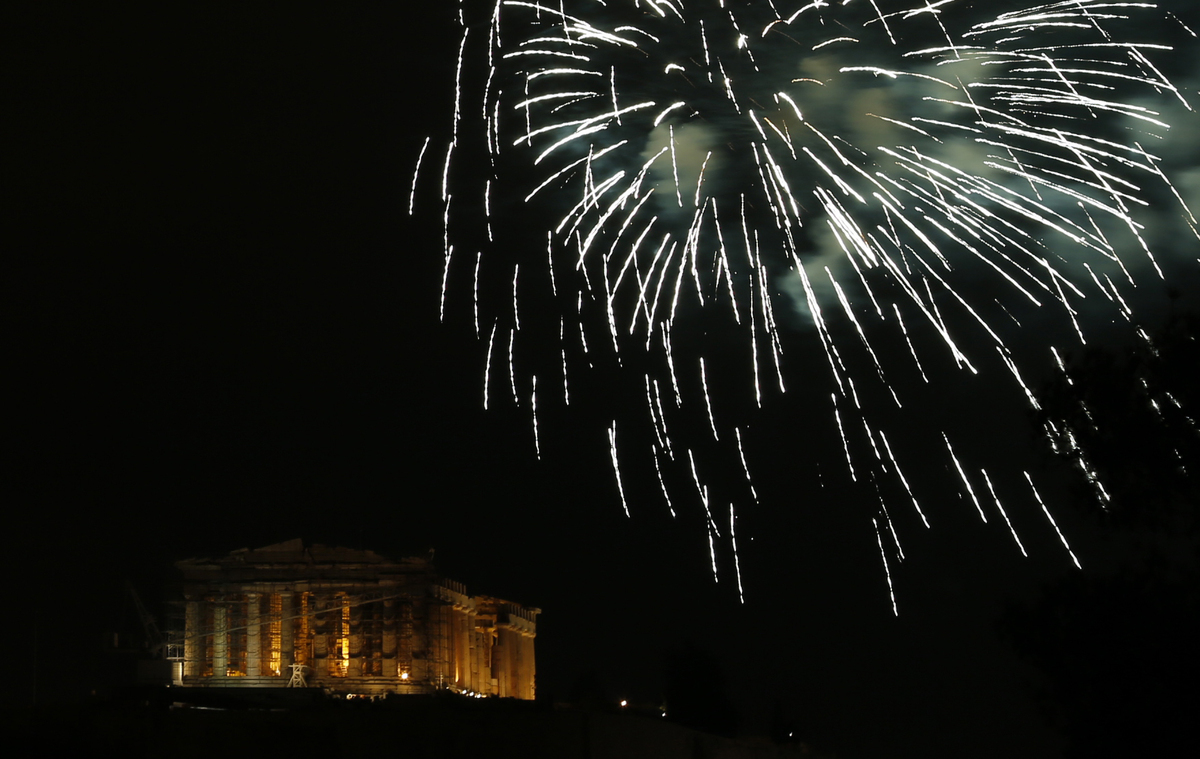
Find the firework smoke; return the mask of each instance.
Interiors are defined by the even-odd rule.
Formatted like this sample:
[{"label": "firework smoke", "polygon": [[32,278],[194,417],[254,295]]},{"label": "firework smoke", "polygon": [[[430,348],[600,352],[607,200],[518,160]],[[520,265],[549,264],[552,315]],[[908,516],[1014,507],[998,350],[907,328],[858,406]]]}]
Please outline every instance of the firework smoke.
[{"label": "firework smoke", "polygon": [[[879,491],[883,477],[899,481],[915,515],[930,526],[893,450],[868,410],[867,384],[899,410],[904,398],[892,375],[919,376],[948,362],[963,372],[1001,371],[1035,404],[1009,342],[1023,315],[1055,312],[1080,342],[1088,340],[1081,314],[1096,302],[1130,322],[1129,292],[1143,280],[1164,276],[1156,219],[1166,214],[1194,239],[1196,223],[1159,150],[1168,141],[1172,117],[1190,117],[1189,97],[1162,64],[1171,48],[1140,21],[1158,20],[1186,39],[1191,30],[1153,4],[1074,0],[1044,4],[909,0],[499,0],[477,16],[462,7],[453,125],[440,159],[423,145],[412,187],[437,175],[445,237],[442,305],[470,311],[488,356],[484,376],[505,369],[494,339],[507,333],[512,402],[533,408],[533,377],[562,375],[562,403],[571,403],[570,377],[585,366],[604,364],[635,378],[642,409],[617,408],[615,415],[648,421],[653,442],[640,452],[617,447],[616,420],[608,428],[612,469],[624,505],[621,465],[627,457],[649,454],[671,513],[665,470],[683,471],[696,489],[711,539],[725,537],[710,509],[705,470],[695,464],[700,446],[736,456],[745,475],[742,503],[757,499],[742,442],[763,406],[795,382],[811,390],[816,373],[804,344],[820,346],[829,397],[849,476]],[[975,477],[943,433],[950,468],[986,522],[977,492],[990,496],[1021,553],[1026,550],[986,471]],[[897,527],[882,498],[873,518],[880,550],[902,559]],[[485,381],[485,404],[493,400],[502,383]],[[543,382],[542,405],[553,400]]]}]

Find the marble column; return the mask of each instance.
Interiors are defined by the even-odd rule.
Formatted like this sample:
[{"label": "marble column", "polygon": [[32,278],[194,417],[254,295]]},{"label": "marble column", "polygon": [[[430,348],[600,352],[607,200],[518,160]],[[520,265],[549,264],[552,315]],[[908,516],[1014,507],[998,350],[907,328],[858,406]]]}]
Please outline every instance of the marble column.
[{"label": "marble column", "polygon": [[246,662],[246,677],[258,677],[261,673],[261,655],[262,647],[261,624],[261,595],[256,593],[247,593],[246,636],[247,645]]},{"label": "marble column", "polygon": [[396,629],[397,605],[395,599],[388,599],[383,602],[382,663],[382,677],[398,677],[397,656],[397,640]]},{"label": "marble column", "polygon": [[225,678],[227,674],[228,633],[227,628],[227,608],[223,603],[217,602],[214,609],[213,673],[214,678]]},{"label": "marble column", "polygon": [[294,618],[297,612],[294,606],[294,595],[290,593],[282,593],[280,601],[281,615],[280,656],[281,676],[290,677],[290,666],[294,661],[294,636],[297,622]]},{"label": "marble column", "polygon": [[[350,658],[345,671],[347,676],[357,678],[362,677],[362,655],[363,651],[362,640],[362,620],[364,607],[360,605],[350,608],[350,617],[348,622],[349,630],[344,632],[348,632],[348,641]],[[343,605],[348,604],[349,600],[343,599]]]},{"label": "marble column", "polygon": [[204,655],[205,642],[202,629],[203,620],[200,602],[193,600],[187,600],[185,607],[184,671],[184,676],[188,678],[200,677],[202,670],[202,659]]}]

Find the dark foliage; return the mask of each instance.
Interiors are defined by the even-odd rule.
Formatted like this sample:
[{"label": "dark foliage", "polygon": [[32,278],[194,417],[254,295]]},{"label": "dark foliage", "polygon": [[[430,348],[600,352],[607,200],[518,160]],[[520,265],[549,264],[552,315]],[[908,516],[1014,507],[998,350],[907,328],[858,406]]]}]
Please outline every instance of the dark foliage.
[{"label": "dark foliage", "polygon": [[733,737],[738,731],[738,716],[731,699],[727,680],[716,656],[694,647],[676,649],[666,657],[664,672],[664,697],[667,719],[691,728],[714,734]]},{"label": "dark foliage", "polygon": [[1080,488],[1074,505],[1095,517],[1124,555],[1116,571],[1085,570],[1049,587],[1031,604],[1010,607],[999,626],[1020,656],[1041,673],[1039,688],[1048,719],[1068,741],[1067,756],[1092,758],[1176,754],[1200,740],[1200,704],[1195,685],[1200,676],[1200,594],[1198,508],[1200,493],[1194,475],[1200,467],[1200,438],[1195,420],[1200,398],[1200,345],[1196,338],[1200,318],[1192,314],[1175,316],[1162,331],[1127,350],[1091,348],[1068,360],[1065,374],[1040,392],[1043,411],[1037,421],[1047,429],[1054,452],[1096,478]]},{"label": "dark foliage", "polygon": [[1200,481],[1195,476],[1200,465],[1200,429],[1195,418],[1200,405],[1200,345],[1197,337],[1200,315],[1185,314],[1176,316],[1154,337],[1142,333],[1142,341],[1124,352],[1095,346],[1067,359],[1066,373],[1040,391],[1038,426],[1047,432],[1055,453],[1096,476],[1100,487],[1091,487],[1092,499],[1117,527],[1195,530]]},{"label": "dark foliage", "polygon": [[1040,696],[1053,727],[1069,741],[1066,756],[1084,758],[1172,755],[1200,740],[1196,684],[1200,676],[1197,642],[1200,638],[1200,600],[1196,575],[1155,563],[1105,578],[1081,572],[1050,588],[1033,605],[1008,611],[1001,627],[1021,657],[1041,673]]},{"label": "dark foliage", "polygon": [[600,711],[615,711],[616,700],[603,684],[597,671],[592,668],[579,674],[572,683],[568,692],[568,702],[576,708]]}]

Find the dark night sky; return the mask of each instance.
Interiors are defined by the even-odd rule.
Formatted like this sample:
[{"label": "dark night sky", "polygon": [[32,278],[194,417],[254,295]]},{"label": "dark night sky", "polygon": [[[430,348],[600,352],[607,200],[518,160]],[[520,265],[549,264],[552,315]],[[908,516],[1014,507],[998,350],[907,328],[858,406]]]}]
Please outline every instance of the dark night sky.
[{"label": "dark night sky", "polygon": [[[403,213],[419,141],[446,128],[455,35],[443,9],[390,2],[366,9],[268,10],[255,3],[229,11],[174,5],[118,11],[41,3],[17,24],[28,32],[3,67],[12,137],[3,169],[15,194],[3,212],[18,241],[6,249],[18,327],[10,372],[21,390],[10,401],[15,486],[8,540],[38,591],[38,648],[77,652],[69,664],[38,659],[40,697],[69,696],[86,687],[102,632],[131,619],[121,585],[128,578],[154,598],[173,559],[296,538],[402,555],[435,549],[440,568],[472,589],[539,606],[539,688],[562,697],[581,673],[594,669],[614,695],[653,703],[664,653],[689,641],[719,657],[749,728],[763,730],[777,698],[813,743],[843,756],[1056,757],[1061,740],[1041,722],[1030,685],[1036,678],[993,629],[1006,602],[1026,600],[1073,569],[1056,538],[1033,508],[1014,513],[1032,557],[1022,560],[1003,525],[983,525],[956,493],[941,457],[909,466],[914,486],[925,489],[935,530],[923,531],[905,514],[907,562],[894,573],[901,614],[893,617],[864,495],[844,484],[844,461],[824,433],[775,455],[769,433],[753,449],[762,504],[746,515],[741,557],[748,599],[739,606],[727,567],[714,585],[702,522],[683,516],[673,522],[653,490],[634,491],[627,519],[614,489],[602,424],[589,423],[586,404],[572,416],[547,414],[543,462],[533,459],[527,416],[506,406],[485,414],[480,407],[481,348],[469,331],[437,323],[441,241],[436,226]],[[965,448],[999,468],[1039,466],[1019,397],[987,407]],[[986,378],[931,388],[931,426],[991,395],[995,383]],[[1104,536],[1065,507],[1058,517],[1090,571],[1105,572],[1114,554]],[[797,397],[773,408],[778,436],[805,413],[805,400]],[[1066,497],[1063,476],[1039,470],[1047,500]],[[86,611],[82,642],[61,628],[78,607]]]}]

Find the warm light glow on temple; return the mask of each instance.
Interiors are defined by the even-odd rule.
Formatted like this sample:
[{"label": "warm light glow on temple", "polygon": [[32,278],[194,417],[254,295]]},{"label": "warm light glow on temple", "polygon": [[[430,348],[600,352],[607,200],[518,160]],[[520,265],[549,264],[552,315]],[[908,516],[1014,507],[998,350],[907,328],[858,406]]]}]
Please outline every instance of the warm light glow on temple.
[{"label": "warm light glow on temple", "polygon": [[282,672],[281,659],[282,611],[282,600],[279,594],[269,594],[267,606],[268,610],[269,620],[267,627],[267,672],[273,676],[280,676]]},{"label": "warm light glow on temple", "polygon": [[334,649],[333,655],[329,657],[330,667],[329,674],[334,677],[346,677],[349,671],[350,651],[350,599],[344,592],[336,594],[336,604],[340,604],[341,612],[333,638]]},{"label": "warm light glow on temple", "polygon": [[[184,574],[185,620],[181,685],[196,687],[277,687],[305,685],[348,694],[423,693],[441,689],[474,695],[533,699],[536,673],[534,654],[537,610],[488,596],[468,596],[462,584],[437,575],[428,559],[412,558],[392,561],[370,551],[303,545],[299,539],[259,549],[243,549],[221,557],[185,560],[176,565]],[[295,666],[302,666],[302,678],[295,677]]]}]

